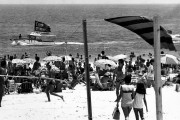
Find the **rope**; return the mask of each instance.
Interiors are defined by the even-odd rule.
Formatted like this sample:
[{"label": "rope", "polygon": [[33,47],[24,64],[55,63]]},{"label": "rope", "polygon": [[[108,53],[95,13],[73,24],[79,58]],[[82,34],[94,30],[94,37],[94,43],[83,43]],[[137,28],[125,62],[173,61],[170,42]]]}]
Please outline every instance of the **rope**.
[{"label": "rope", "polygon": [[36,79],[42,79],[51,80],[55,80],[61,82],[66,82],[67,84],[67,81],[65,80],[58,79],[45,77],[41,77],[27,76],[19,76],[5,75],[0,75],[2,77],[8,77],[19,78],[23,78]]},{"label": "rope", "polygon": [[103,19],[91,20],[88,19],[85,21],[90,22],[101,22],[106,20]]},{"label": "rope", "polygon": [[[68,38],[72,37],[75,32],[77,32],[77,31],[82,24],[81,22],[77,27],[72,33],[73,34],[67,35],[67,37],[66,38],[67,38],[70,37]],[[65,39],[66,43],[68,41]]]}]

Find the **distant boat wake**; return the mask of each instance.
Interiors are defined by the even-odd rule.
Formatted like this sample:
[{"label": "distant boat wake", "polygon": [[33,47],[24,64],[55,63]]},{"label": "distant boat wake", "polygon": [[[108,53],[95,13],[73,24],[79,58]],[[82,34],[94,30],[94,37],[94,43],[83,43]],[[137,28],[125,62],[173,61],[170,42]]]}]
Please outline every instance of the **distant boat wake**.
[{"label": "distant boat wake", "polygon": [[26,40],[23,40],[19,41],[13,41],[11,44],[11,45],[16,46],[50,46],[61,45],[65,44],[74,45],[83,45],[83,43],[79,42],[53,42],[55,41],[49,42],[50,41],[46,42],[42,42],[34,41]]}]

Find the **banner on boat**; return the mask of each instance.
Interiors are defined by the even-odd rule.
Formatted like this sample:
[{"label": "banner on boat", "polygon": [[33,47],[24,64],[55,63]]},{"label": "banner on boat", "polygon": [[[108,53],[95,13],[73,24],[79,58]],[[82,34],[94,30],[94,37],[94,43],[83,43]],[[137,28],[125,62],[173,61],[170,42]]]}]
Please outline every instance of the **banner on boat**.
[{"label": "banner on boat", "polygon": [[36,21],[35,22],[35,26],[34,31],[43,32],[51,32],[50,26],[49,26],[42,22]]},{"label": "banner on boat", "polygon": [[[135,33],[145,40],[148,43],[153,46],[154,44],[154,39],[153,24],[153,20],[145,17],[139,16],[121,16],[123,17],[119,17],[106,19],[104,20],[118,25],[119,25]],[[160,36],[161,48],[168,49],[174,51],[176,51],[176,49],[173,43],[172,38],[165,29],[161,26],[160,27]]]}]

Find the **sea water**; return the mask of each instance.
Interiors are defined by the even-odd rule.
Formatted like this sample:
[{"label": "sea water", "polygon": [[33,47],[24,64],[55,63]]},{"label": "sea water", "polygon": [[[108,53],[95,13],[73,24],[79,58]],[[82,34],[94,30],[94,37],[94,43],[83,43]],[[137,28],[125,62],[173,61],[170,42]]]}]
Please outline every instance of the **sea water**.
[{"label": "sea water", "polygon": [[[74,57],[77,53],[84,54],[84,46],[79,44],[70,44],[66,46],[65,44],[56,46],[12,46],[10,39],[14,39],[21,34],[24,38],[34,30],[34,22],[35,20],[43,22],[47,24],[51,27],[51,32],[56,35],[54,41],[59,42],[83,42],[83,35],[82,20],[87,20],[87,39],[89,44],[88,47],[89,53],[93,56],[97,56],[103,49],[107,55],[114,55],[133,52],[138,53],[144,53],[153,52],[153,47],[148,44],[141,38],[134,33],[124,28],[114,24],[104,21],[105,18],[110,18],[124,16],[146,16],[152,19],[154,15],[159,15],[161,19],[160,23],[165,29],[172,30],[174,34],[180,34],[180,5],[75,5],[71,5],[0,5],[0,56],[17,54],[18,58],[19,57],[26,52],[28,53],[30,57],[34,57],[36,53],[41,57],[46,56],[46,52],[49,51],[56,55],[72,54]],[[176,47],[179,53],[180,48],[179,44],[175,44]]]}]

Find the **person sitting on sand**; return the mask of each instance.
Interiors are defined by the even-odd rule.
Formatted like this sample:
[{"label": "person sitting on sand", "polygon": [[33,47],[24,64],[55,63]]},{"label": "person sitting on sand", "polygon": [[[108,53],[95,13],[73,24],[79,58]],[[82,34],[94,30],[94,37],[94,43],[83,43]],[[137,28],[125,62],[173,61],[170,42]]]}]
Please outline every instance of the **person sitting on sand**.
[{"label": "person sitting on sand", "polygon": [[[46,96],[47,94],[48,102],[52,101],[50,99],[50,94],[55,96],[60,97],[64,102],[64,100],[63,96],[57,94],[52,91],[54,91],[54,87],[55,81],[53,80],[46,80],[46,83],[47,85],[45,90]],[[50,78],[54,78],[55,77],[52,72],[51,70],[51,66],[48,64],[47,63],[48,68],[47,66],[48,70],[48,75]]]},{"label": "person sitting on sand", "polygon": [[109,74],[110,76],[109,67],[110,69],[110,65],[106,64],[104,69],[98,68],[100,69],[96,69],[95,76],[97,85],[98,85],[99,88],[100,86],[99,90],[107,90],[108,89],[108,85],[107,84],[109,80],[110,82]]}]

